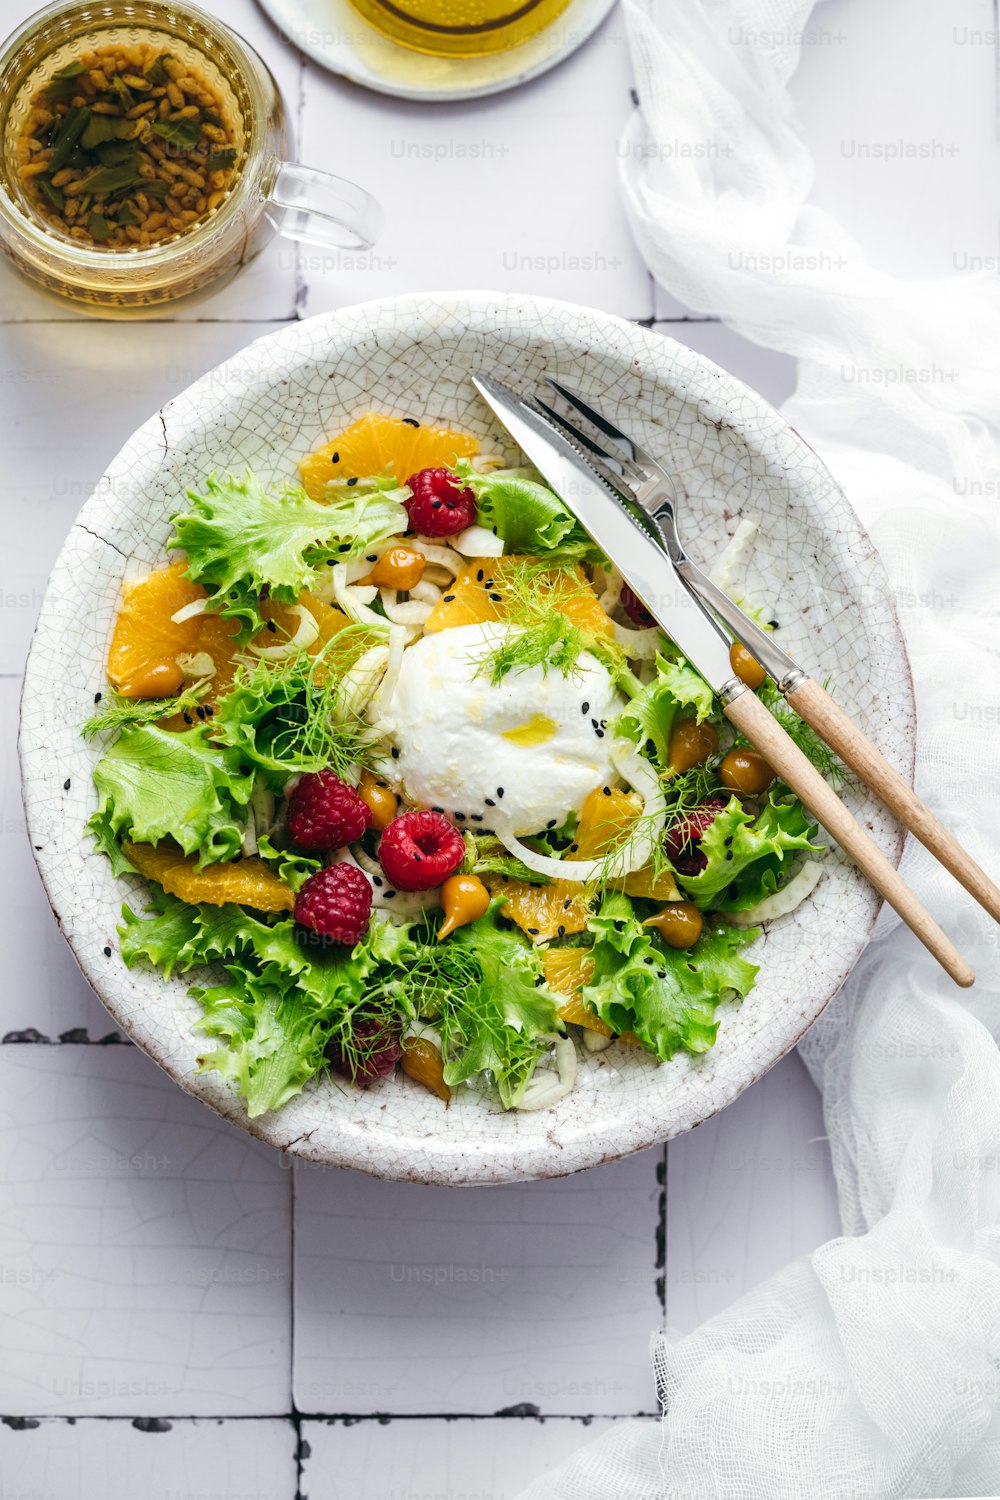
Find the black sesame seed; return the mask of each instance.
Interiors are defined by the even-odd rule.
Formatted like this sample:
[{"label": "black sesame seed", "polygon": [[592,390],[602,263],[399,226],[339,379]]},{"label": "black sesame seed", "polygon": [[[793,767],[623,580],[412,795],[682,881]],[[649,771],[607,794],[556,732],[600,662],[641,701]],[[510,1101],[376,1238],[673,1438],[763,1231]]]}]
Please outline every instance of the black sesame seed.
[{"label": "black sesame seed", "polygon": [[584,701],[582,705],[582,711],[584,715],[589,715],[590,705],[589,701]]},{"label": "black sesame seed", "polygon": [[657,977],[661,979],[666,979],[666,971],[661,969],[657,971]]},{"label": "black sesame seed", "polygon": [[105,946],[103,951],[106,957],[110,957],[112,953],[112,950],[110,946]]},{"label": "black sesame seed", "polygon": [[491,807],[495,807],[496,805],[495,800],[488,797],[484,798],[485,804]]},{"label": "black sesame seed", "polygon": [[546,825],[547,829],[554,829],[557,825],[557,819],[553,818],[554,819],[549,820]]},{"label": "black sesame seed", "polygon": [[183,717],[186,724],[190,725],[194,723],[192,716],[188,713],[184,711]]},{"label": "black sesame seed", "polygon": [[431,502],[431,508],[436,510],[437,509],[442,508],[443,503],[440,499],[436,499]]},{"label": "black sesame seed", "polygon": [[334,452],[331,456],[331,462],[334,464],[338,463],[340,458],[339,452]]},{"label": "black sesame seed", "polygon": [[779,622],[775,620],[769,620],[767,623],[770,628],[775,630],[780,628]]},{"label": "black sesame seed", "polygon": [[350,551],[351,543],[341,543],[337,549],[339,553],[344,553]]},{"label": "black sesame seed", "polygon": [[373,876],[372,879],[375,886],[379,888],[383,887],[383,879],[379,876]]},{"label": "black sesame seed", "polygon": [[502,799],[504,795],[504,787],[497,787],[497,796]]},{"label": "black sesame seed", "polygon": [[502,602],[502,598],[501,594],[494,592],[489,594],[490,601],[491,600],[494,602]]},{"label": "black sesame seed", "polygon": [[66,791],[70,790],[71,784],[71,779],[67,778],[63,784],[63,789]]},{"label": "black sesame seed", "polygon": [[734,858],[732,849],[727,850],[725,857],[727,861],[730,861]]},{"label": "black sesame seed", "polygon": [[356,476],[347,479],[347,487],[354,487],[358,481]]},{"label": "black sesame seed", "polygon": [[494,586],[494,579],[490,578],[485,581],[484,587],[488,590],[492,589]]},{"label": "black sesame seed", "polygon": [[206,717],[211,718],[214,714],[214,708],[210,705],[205,705],[205,713]]},{"label": "black sesame seed", "polygon": [[652,965],[655,963],[655,959],[651,956],[646,956],[644,959],[644,963],[648,965]]},{"label": "black sesame seed", "polygon": [[455,598],[455,594],[453,594],[443,596],[443,602],[454,602]]},{"label": "black sesame seed", "polygon": [[456,811],[454,815],[455,819],[460,822],[466,820],[466,815],[462,812]]},{"label": "black sesame seed", "polygon": [[384,893],[387,899],[391,899],[395,897],[397,893],[394,889],[386,888]]},{"label": "black sesame seed", "polygon": [[600,720],[600,725],[602,729],[607,729],[607,718]]},{"label": "black sesame seed", "polygon": [[733,842],[733,836],[727,836],[724,840],[724,846],[728,848]]},{"label": "black sesame seed", "polygon": [[601,738],[605,738],[605,731],[602,729],[596,729],[596,737]]},{"label": "black sesame seed", "polygon": [[398,759],[400,754],[398,747],[393,746],[391,749],[391,755],[393,759]]},{"label": "black sesame seed", "polygon": [[102,699],[102,695],[101,691],[94,694],[94,704],[99,703]]},{"label": "black sesame seed", "polygon": [[267,627],[268,631],[272,633],[276,633],[277,629],[276,623],[273,621],[267,621]]},{"label": "black sesame seed", "polygon": [[529,935],[539,935],[540,928],[534,927],[528,927],[527,931]]},{"label": "black sesame seed", "polygon": [[602,790],[603,790],[603,794],[607,797],[611,797],[611,790],[609,786],[604,786]]},{"label": "black sesame seed", "polygon": [[444,808],[436,805],[432,805],[430,809],[434,813],[444,814]]},{"label": "black sesame seed", "polygon": [[560,938],[566,936],[566,929],[564,924],[560,924],[557,929],[557,933]]},{"label": "black sesame seed", "polygon": [[591,721],[592,726],[596,732],[600,727],[599,722],[596,718],[592,718]]},{"label": "black sesame seed", "polygon": [[484,579],[484,570],[480,568],[477,572],[477,581],[482,583]]},{"label": "black sesame seed", "polygon": [[578,852],[579,845],[576,843],[571,844],[569,852],[574,853]]},{"label": "black sesame seed", "polygon": [[572,904],[572,898],[565,898],[563,904],[563,910],[569,910]]},{"label": "black sesame seed", "polygon": [[332,559],[327,559],[327,566],[331,567],[335,566],[335,560],[331,558]]},{"label": "black sesame seed", "polygon": [[406,424],[419,429],[420,423],[418,420],[411,417],[406,417],[401,420]]},{"label": "black sesame seed", "polygon": [[203,721],[205,717],[205,709],[202,705],[197,706],[195,711],[198,718]]},{"label": "black sesame seed", "polygon": [[471,820],[481,823],[483,820],[483,815],[479,814],[470,815]]}]

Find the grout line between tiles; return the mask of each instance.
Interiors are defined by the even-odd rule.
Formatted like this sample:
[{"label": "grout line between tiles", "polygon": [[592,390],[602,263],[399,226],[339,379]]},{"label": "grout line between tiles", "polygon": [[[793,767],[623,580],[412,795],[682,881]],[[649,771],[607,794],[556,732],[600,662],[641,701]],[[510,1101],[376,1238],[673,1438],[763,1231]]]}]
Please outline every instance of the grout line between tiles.
[{"label": "grout line between tiles", "polygon": [[585,1426],[595,1421],[611,1421],[618,1422],[660,1419],[660,1411],[641,1411],[629,1413],[553,1413],[513,1408],[490,1413],[464,1412],[428,1412],[406,1413],[374,1412],[266,1412],[250,1414],[195,1414],[171,1413],[153,1418],[128,1414],[111,1414],[95,1413],[80,1415],[60,1414],[0,1416],[0,1424],[14,1431],[35,1430],[44,1423],[65,1422],[73,1426],[89,1422],[128,1423],[143,1430],[167,1431],[166,1425],[154,1430],[146,1425],[153,1423],[245,1423],[271,1421],[287,1422],[298,1428],[307,1421],[355,1425],[370,1422],[386,1425],[394,1421],[407,1422],[427,1421],[446,1422],[466,1421],[479,1422],[498,1420],[539,1422],[558,1421],[578,1423]]}]

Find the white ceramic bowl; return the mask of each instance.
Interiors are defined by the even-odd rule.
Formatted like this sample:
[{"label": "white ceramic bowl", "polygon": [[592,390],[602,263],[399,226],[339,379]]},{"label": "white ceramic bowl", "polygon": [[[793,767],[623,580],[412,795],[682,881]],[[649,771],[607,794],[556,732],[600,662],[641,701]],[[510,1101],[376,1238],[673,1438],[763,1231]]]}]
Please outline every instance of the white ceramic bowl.
[{"label": "white ceramic bowl", "polygon": [[[158,567],[184,487],[215,468],[251,466],[267,480],[293,477],[296,459],[369,409],[444,421],[505,443],[468,380],[478,369],[521,376],[557,373],[668,462],[688,497],[685,538],[700,561],[714,557],[745,513],[760,517],[761,532],[748,568],[747,588],[771,605],[784,645],[821,679],[833,678],[839,699],[897,766],[912,771],[914,716],[908,664],[887,582],[875,552],[836,484],[811,450],[763,400],[685,346],[602,313],[543,299],[474,293],[409,296],[374,302],[309,320],[258,341],[178,396],[137,431],[114,460],[67,539],[48,586],[26,672],[21,737],[24,792],[32,844],[54,912],[83,970],[118,1024],[190,1093],[271,1144],[315,1161],[345,1165],[380,1176],[439,1183],[481,1183],[558,1175],[621,1156],[683,1132],[729,1103],[788,1050],[834,995],[869,938],[878,903],[868,883],[835,856],[809,902],[771,926],[750,953],[761,967],[756,988],[742,1006],[724,1005],[716,1047],[697,1061],[685,1054],[659,1067],[646,1055],[617,1046],[585,1061],[574,1094],[546,1112],[506,1113],[479,1091],[461,1090],[447,1111],[420,1086],[401,1076],[363,1091],[321,1082],[276,1114],[248,1122],[242,1102],[215,1073],[196,1073],[198,1005],[186,996],[187,981],[124,968],[115,932],[123,899],[143,903],[142,881],[117,882],[82,830],[95,801],[90,772],[100,749],[86,746],[77,732],[104,681],[105,656],[126,565]],[[883,850],[898,859],[900,833],[878,806],[851,795]]]}]

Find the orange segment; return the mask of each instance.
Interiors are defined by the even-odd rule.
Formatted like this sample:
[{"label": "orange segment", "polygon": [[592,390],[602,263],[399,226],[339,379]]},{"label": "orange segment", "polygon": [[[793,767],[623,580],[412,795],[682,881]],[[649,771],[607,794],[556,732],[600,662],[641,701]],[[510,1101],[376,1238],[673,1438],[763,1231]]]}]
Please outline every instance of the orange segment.
[{"label": "orange segment", "polygon": [[559,1011],[561,1019],[572,1024],[579,1025],[605,1036],[613,1036],[612,1028],[585,1005],[581,994],[584,987],[593,977],[594,961],[587,948],[548,949],[543,958],[543,970],[546,981],[552,989],[569,998]]},{"label": "orange segment", "polygon": [[[513,576],[516,581],[521,565],[535,560],[512,555],[507,557],[473,559],[455,580],[444,599],[436,604],[424,627],[429,632],[506,618],[504,591]],[[544,591],[553,609],[560,611],[590,635],[613,634],[613,624],[603,609],[582,569],[576,567],[573,571],[561,569],[532,573],[532,585]]]},{"label": "orange segment", "polygon": [[133,844],[125,839],[122,849],[129,861],[139,873],[158,884],[168,893],[188,902],[215,905],[237,904],[250,906],[259,911],[290,912],[294,906],[294,893],[260,858],[251,857],[235,862],[211,865],[199,871],[196,867],[196,855],[185,856],[175,847],[166,844],[155,846]]},{"label": "orange segment", "polygon": [[[486,877],[491,893],[507,900],[504,912],[537,944],[585,930],[591,905],[578,882],[558,880],[541,886],[506,877]],[[574,846],[566,856],[567,862],[599,858],[622,842],[641,814],[641,800],[616,788],[600,787],[589,793],[582,806]],[[614,885],[630,896],[667,901],[682,899],[670,870],[655,875],[648,866],[629,875]]]},{"label": "orange segment", "polygon": [[177,653],[193,650],[198,635],[199,618],[195,617],[178,624],[171,619],[174,613],[204,596],[204,589],[183,577],[186,562],[177,562],[134,583],[125,585],[108,655],[108,677],[113,687],[125,698],[143,698],[167,696],[180,690],[184,682],[184,673],[175,660]]},{"label": "orange segment", "polygon": [[372,411],[298,463],[300,475],[308,494],[319,503],[325,498],[326,484],[332,479],[376,476],[389,468],[401,484],[421,468],[451,466],[458,457],[471,457],[478,452],[478,441],[471,435],[455,430],[417,424]]},{"label": "orange segment", "polygon": [[503,876],[487,875],[484,880],[493,896],[506,898],[503,914],[510,917],[537,945],[560,937],[585,931],[590,908],[578,882],[558,881],[540,886]]}]

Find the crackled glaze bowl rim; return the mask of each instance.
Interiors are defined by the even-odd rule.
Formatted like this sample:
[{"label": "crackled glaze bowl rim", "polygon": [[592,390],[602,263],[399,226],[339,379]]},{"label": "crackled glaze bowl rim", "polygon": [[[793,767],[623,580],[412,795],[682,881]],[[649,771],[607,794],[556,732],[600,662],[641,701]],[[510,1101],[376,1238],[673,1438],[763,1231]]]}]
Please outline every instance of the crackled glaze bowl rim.
[{"label": "crackled glaze bowl rim", "polygon": [[[912,775],[915,729],[909,668],[893,600],[876,552],[837,485],[815,454],[769,405],[702,355],[609,314],[549,299],[480,292],[444,292],[380,299],[302,322],[256,341],[171,400],[128,440],[83,508],[57,560],[44,598],[25,676],[20,743],[25,807],[35,856],[53,911],[84,973],[118,1024],[186,1090],[263,1141],[317,1164],[346,1166],[391,1179],[468,1185],[557,1176],[629,1154],[688,1130],[728,1104],[789,1050],[835,994],[870,936],[880,903],[859,875],[833,861],[827,881],[840,906],[817,944],[816,915],[807,902],[769,941],[782,963],[780,985],[755,990],[745,1007],[725,1007],[717,1046],[702,1059],[679,1058],[657,1068],[648,1057],[588,1058],[585,1086],[547,1112],[511,1116],[466,1095],[442,1117],[439,1103],[405,1080],[358,1092],[313,1086],[275,1115],[248,1121],[241,1101],[216,1073],[198,1073],[187,984],[124,968],[112,935],[126,887],[110,880],[110,865],[85,846],[81,824],[93,801],[88,775],[97,751],[85,749],[74,726],[86,713],[54,712],[50,703],[86,656],[77,652],[94,608],[110,621],[129,553],[142,525],[166,536],[167,500],[150,510],[145,489],[176,486],[170,467],[214,418],[232,417],[245,448],[259,441],[246,391],[262,392],[282,431],[305,415],[281,405],[296,377],[330,381],[366,351],[398,349],[435,384],[462,389],[437,352],[457,342],[475,345],[484,367],[494,359],[543,360],[568,375],[598,376],[626,402],[618,417],[675,400],[704,429],[706,449],[722,466],[727,433],[772,500],[788,489],[788,514],[833,558],[867,643],[878,644],[862,683],[878,722],[866,725],[896,764]],[[900,829],[871,801],[862,804],[875,838],[894,861],[903,849]],[[816,981],[803,997],[788,975],[790,956],[816,963]],[[90,643],[89,669],[102,675],[107,633],[103,625]],[[73,818],[66,817],[65,782],[75,780]],[[812,946],[794,947],[800,926]]]}]

